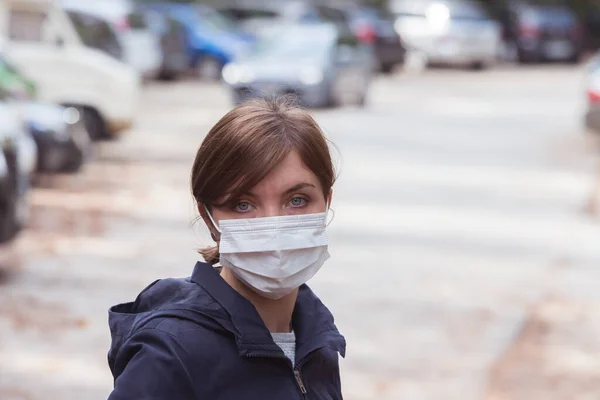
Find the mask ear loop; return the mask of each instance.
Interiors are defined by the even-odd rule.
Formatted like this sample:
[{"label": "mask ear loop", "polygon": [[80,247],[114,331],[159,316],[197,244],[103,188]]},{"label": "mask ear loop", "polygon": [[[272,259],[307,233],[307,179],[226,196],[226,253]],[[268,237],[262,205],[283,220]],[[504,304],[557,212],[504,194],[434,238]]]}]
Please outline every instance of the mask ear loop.
[{"label": "mask ear loop", "polygon": [[[330,209],[329,198],[326,203],[326,209],[325,222],[325,226],[327,227],[332,223],[334,218],[335,218],[335,212],[331,207]],[[328,217],[330,214],[331,211],[332,218],[327,222]]]},{"label": "mask ear loop", "polygon": [[335,213],[334,209],[329,209],[330,212],[331,210],[331,215],[332,215],[331,219],[326,223],[326,227],[328,227],[333,221],[335,217]]},{"label": "mask ear loop", "polygon": [[[214,228],[220,233],[221,233],[221,231],[220,229],[213,218],[210,212],[205,204],[203,204],[203,206],[209,218],[212,223]],[[211,235],[213,235],[214,237],[214,235],[211,231]]]},{"label": "mask ear loop", "polygon": [[[328,227],[333,221],[335,217],[335,212],[336,211],[331,208],[331,200],[333,195],[334,189],[330,187],[330,192],[328,196],[327,195],[326,206],[325,227]],[[328,217],[329,217],[329,212],[331,211],[332,216],[328,223],[327,221]]]}]

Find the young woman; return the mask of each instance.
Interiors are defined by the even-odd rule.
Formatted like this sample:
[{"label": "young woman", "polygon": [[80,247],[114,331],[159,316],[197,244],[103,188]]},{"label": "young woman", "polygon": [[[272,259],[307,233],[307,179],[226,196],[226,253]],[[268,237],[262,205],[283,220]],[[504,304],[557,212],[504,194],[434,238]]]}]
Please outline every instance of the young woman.
[{"label": "young woman", "polygon": [[305,283],[315,275],[328,258],[326,227],[335,175],[327,142],[317,123],[306,112],[287,103],[285,99],[247,102],[226,114],[209,132],[197,153],[191,176],[192,192],[201,215],[217,245],[200,251],[207,263],[198,262],[190,278],[158,280],[144,290],[134,302],[115,306],[110,311],[109,320],[112,336],[109,364],[115,380],[110,400],[139,399],[263,400],[274,399],[342,399],[338,360],[345,352],[345,340],[336,328],[332,315]]}]

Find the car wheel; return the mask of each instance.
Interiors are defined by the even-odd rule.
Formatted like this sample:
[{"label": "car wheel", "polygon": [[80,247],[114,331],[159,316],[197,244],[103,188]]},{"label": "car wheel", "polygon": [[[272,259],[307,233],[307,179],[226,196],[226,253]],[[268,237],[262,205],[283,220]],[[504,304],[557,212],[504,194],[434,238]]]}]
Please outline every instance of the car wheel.
[{"label": "car wheel", "polygon": [[581,60],[582,56],[580,52],[576,52],[572,57],[568,59],[568,63],[573,64],[578,64]]},{"label": "car wheel", "polygon": [[518,63],[520,58],[519,55],[519,50],[518,46],[516,42],[511,40],[504,43],[503,47],[502,56],[502,61],[506,62],[510,64],[514,64]]},{"label": "car wheel", "polygon": [[395,64],[391,63],[382,63],[380,69],[381,73],[385,74],[389,74],[393,73],[395,66]]},{"label": "car wheel", "polygon": [[75,147],[77,146],[72,146],[69,156],[68,161],[62,166],[61,172],[70,173],[75,173],[79,171],[83,166],[85,164],[87,152],[85,150]]},{"label": "car wheel", "polygon": [[334,81],[331,88],[331,98],[330,105],[339,107],[351,105],[356,105],[360,106],[366,99],[366,88],[368,84],[365,80],[366,79],[359,71],[347,70],[341,72]]},{"label": "car wheel", "polygon": [[158,74],[157,79],[160,81],[172,81],[176,80],[177,76],[178,75],[174,72],[166,69],[162,69]]},{"label": "car wheel", "polygon": [[19,230],[17,225],[15,216],[16,212],[16,208],[14,204],[8,203],[0,204],[0,243],[6,243],[13,239],[17,234]]},{"label": "car wheel", "polygon": [[12,184],[7,184],[3,189],[2,197],[0,200],[0,243],[6,243],[16,236],[19,230],[19,227],[17,213],[17,199],[16,188],[14,188]]},{"label": "car wheel", "polygon": [[540,54],[534,53],[527,53],[523,50],[519,50],[518,53],[518,60],[520,64],[535,64],[541,62],[541,59]]},{"label": "car wheel", "polygon": [[427,54],[421,51],[417,50],[409,50],[406,54],[405,58],[404,67],[406,71],[419,73],[427,69],[430,63]]},{"label": "car wheel", "polygon": [[476,71],[483,71],[487,66],[485,61],[484,61],[478,60],[480,61],[475,61],[471,63],[470,68],[471,70]]},{"label": "car wheel", "polygon": [[94,109],[87,107],[83,109],[83,118],[85,127],[91,139],[95,141],[99,140],[103,140],[110,139],[111,137],[108,132],[104,121],[100,114]]},{"label": "car wheel", "polygon": [[220,60],[212,56],[206,56],[199,59],[196,68],[197,74],[201,79],[205,79],[211,81],[217,81],[221,79],[223,64]]},{"label": "car wheel", "polygon": [[343,105],[342,97],[340,91],[338,79],[335,79],[332,83],[330,88],[329,91],[329,96],[328,107],[334,108],[339,107]]},{"label": "car wheel", "polygon": [[83,123],[79,122],[72,126],[69,156],[68,160],[63,167],[61,171],[71,173],[79,171],[90,155],[92,151],[92,141],[88,131]]},{"label": "car wheel", "polygon": [[367,95],[366,91],[364,92],[363,92],[361,96],[360,96],[356,105],[361,108],[362,108],[366,107],[367,103]]}]

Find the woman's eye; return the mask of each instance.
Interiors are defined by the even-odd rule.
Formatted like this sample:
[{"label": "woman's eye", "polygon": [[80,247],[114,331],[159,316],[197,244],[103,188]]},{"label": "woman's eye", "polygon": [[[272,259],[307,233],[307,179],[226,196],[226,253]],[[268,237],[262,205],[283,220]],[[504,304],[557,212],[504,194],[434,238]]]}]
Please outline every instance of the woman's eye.
[{"label": "woman's eye", "polygon": [[308,201],[304,198],[300,197],[295,197],[290,200],[290,202],[291,206],[296,207],[300,207],[306,204],[307,202]]},{"label": "woman's eye", "polygon": [[250,203],[246,202],[239,202],[234,205],[234,210],[240,212],[246,212],[251,210],[252,209],[252,205]]}]

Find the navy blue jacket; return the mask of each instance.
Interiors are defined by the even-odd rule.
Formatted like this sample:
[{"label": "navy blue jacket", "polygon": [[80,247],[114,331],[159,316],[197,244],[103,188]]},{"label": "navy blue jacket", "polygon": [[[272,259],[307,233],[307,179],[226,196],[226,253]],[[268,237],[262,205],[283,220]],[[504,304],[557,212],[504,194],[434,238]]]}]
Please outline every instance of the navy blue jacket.
[{"label": "navy blue jacket", "polygon": [[268,330],[252,304],[228,285],[211,264],[197,263],[191,277],[184,279],[168,279],[156,281],[143,291],[134,302],[113,306],[109,313],[109,322],[112,335],[112,344],[108,357],[115,387],[108,400],[138,400],[197,399],[201,400],[342,399],[338,359],[345,354],[345,340],[336,327],[331,313],[305,284],[300,289],[291,322],[296,335],[296,366],[291,362],[274,342]]}]

